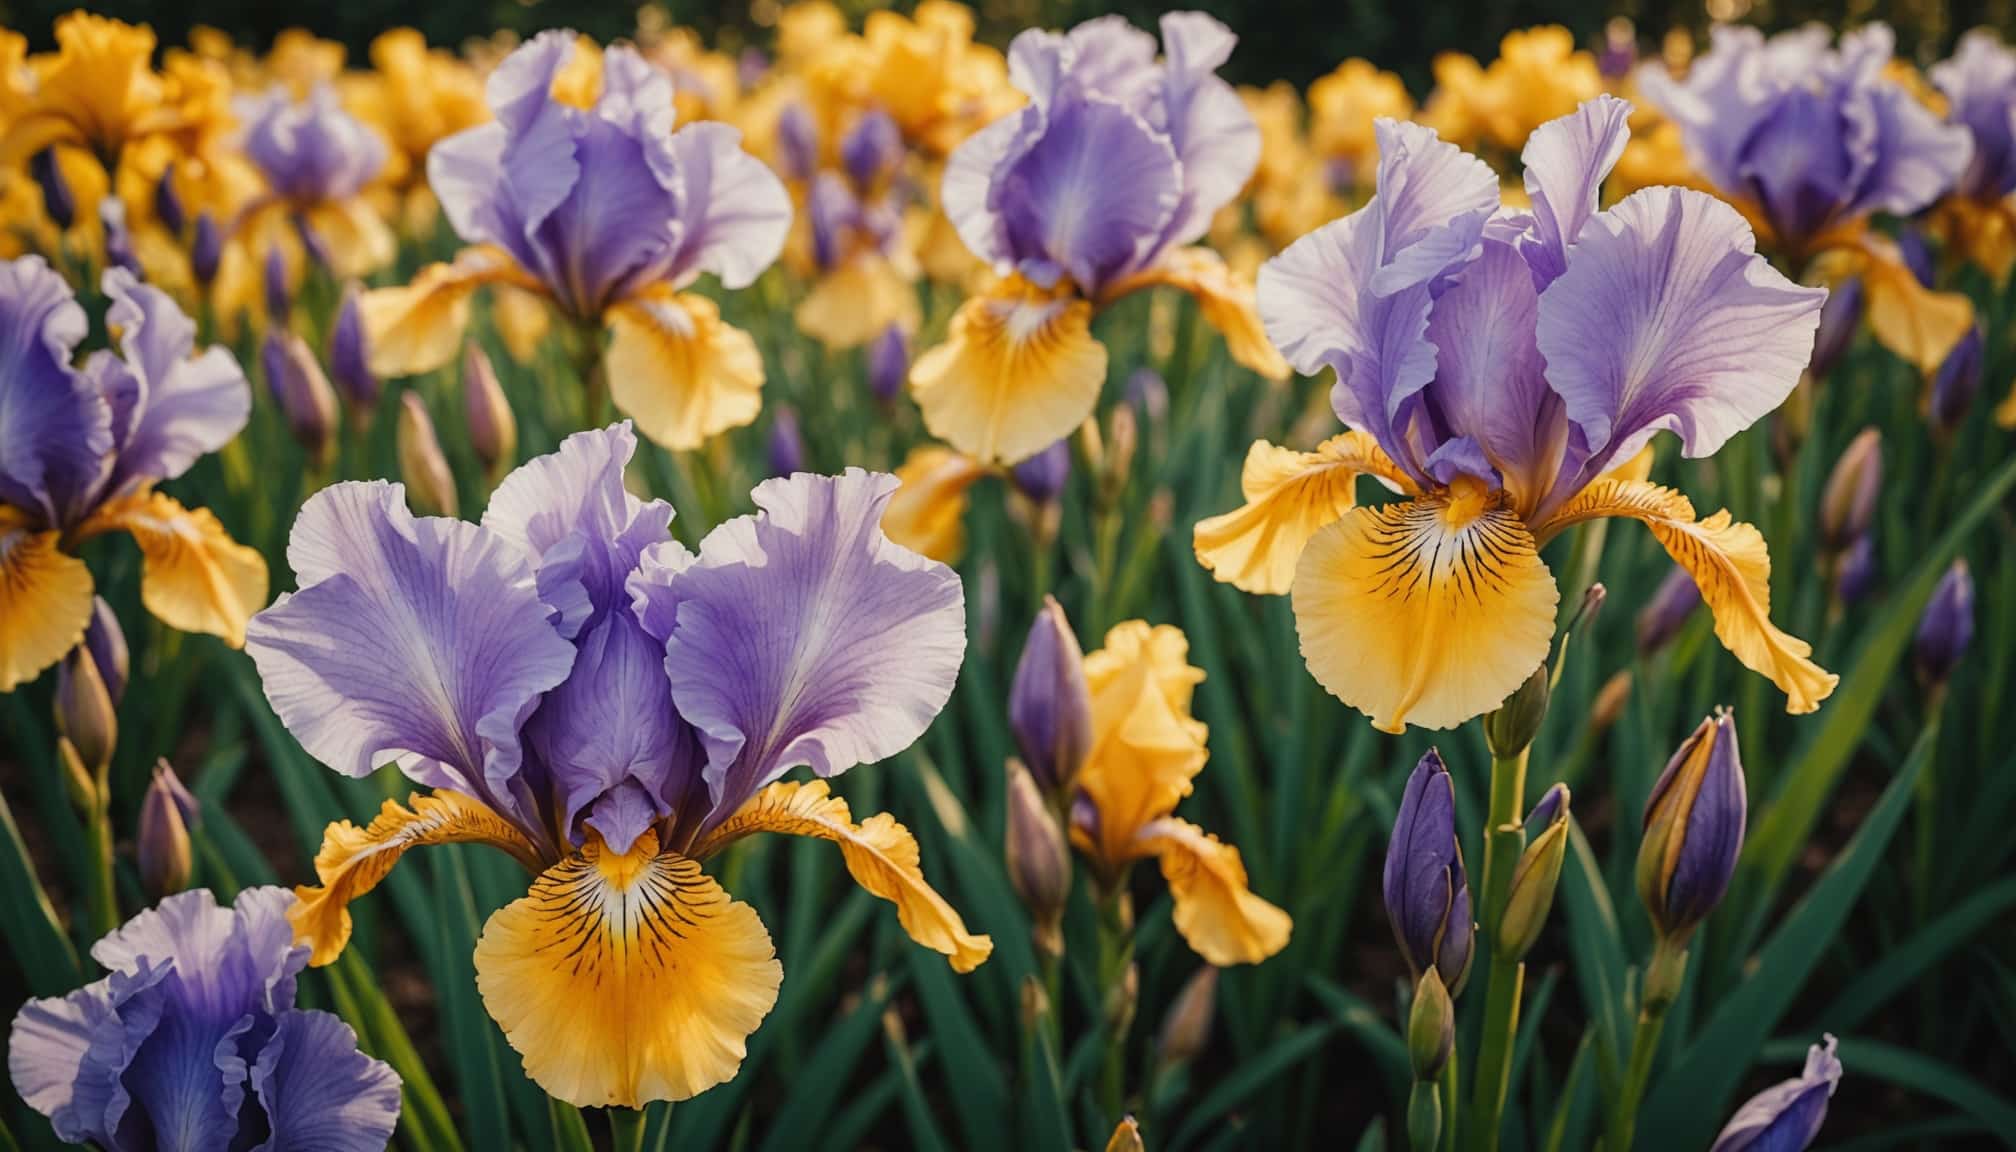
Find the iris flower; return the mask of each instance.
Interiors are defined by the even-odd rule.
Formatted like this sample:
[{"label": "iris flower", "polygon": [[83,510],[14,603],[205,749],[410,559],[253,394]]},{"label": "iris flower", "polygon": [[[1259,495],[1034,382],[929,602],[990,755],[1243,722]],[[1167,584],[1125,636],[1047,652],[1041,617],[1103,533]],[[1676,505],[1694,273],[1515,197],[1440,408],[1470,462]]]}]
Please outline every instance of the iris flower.
[{"label": "iris flower", "polygon": [[[1604,95],[1536,131],[1522,154],[1532,213],[1502,209],[1494,172],[1424,127],[1382,120],[1378,193],[1364,209],[1306,236],[1262,269],[1258,299],[1269,333],[1299,372],[1336,371],[1331,405],[1349,430],[1305,454],[1260,441],[1249,452],[1242,477],[1245,506],[1196,525],[1196,555],[1219,579],[1253,592],[1292,593],[1305,660],[1323,686],[1388,730],[1450,727],[1498,706],[1543,661],[1553,635],[1558,592],[1539,549],[1568,527],[1604,516],[1640,519],[1699,585],[1725,646],[1787,693],[1790,712],[1812,711],[1838,679],[1811,662],[1809,646],[1769,622],[1768,560],[1762,535],[1723,512],[1699,520],[1684,494],[1645,482],[1641,454],[1660,430],[1678,433],[1685,456],[1704,458],[1785,399],[1809,357],[1824,291],[1791,283],[1754,252],[1752,231],[1730,206],[1695,190],[1643,189],[1599,213],[1597,190],[1627,138],[1628,104]],[[1407,498],[1378,507],[1355,507],[1354,484],[1369,474]]]},{"label": "iris flower", "polygon": [[1490,144],[1507,152],[1520,147],[1540,125],[1567,114],[1602,90],[1602,77],[1594,55],[1575,46],[1574,34],[1562,26],[1548,25],[1510,31],[1501,39],[1498,57],[1485,67],[1467,55],[1445,52],[1432,61],[1436,85],[1420,119],[1454,144]]},{"label": "iris flower", "polygon": [[1952,57],[1931,67],[1931,80],[1948,103],[1947,121],[1967,128],[1973,143],[1972,156],[1950,196],[1942,202],[1934,219],[1954,244],[2000,284],[2016,264],[2016,54],[1990,29],[1975,29],[1962,37]]},{"label": "iris flower", "polygon": [[1208,759],[1206,726],[1191,715],[1192,693],[1205,674],[1187,663],[1187,639],[1180,629],[1133,619],[1108,631],[1103,648],[1084,657],[1084,674],[1092,705],[1092,746],[1071,785],[1069,835],[1107,889],[1119,885],[1135,860],[1157,858],[1172,893],[1174,925],[1193,949],[1211,964],[1258,963],[1285,947],[1293,926],[1287,913],[1252,892],[1238,850],[1173,813]]},{"label": "iris flower", "polygon": [[1972,307],[1963,295],[1927,291],[1904,263],[1894,242],[1868,228],[1873,214],[1906,216],[1930,205],[1961,178],[1972,149],[1967,128],[1945,123],[1886,73],[1894,39],[1887,25],[1870,24],[1843,36],[1837,51],[1825,26],[1812,25],[1766,38],[1754,28],[1719,25],[1713,29],[1712,49],[1694,60],[1684,80],[1675,81],[1655,63],[1639,70],[1639,91],[1681,128],[1689,161],[1700,176],[1745,213],[1765,247],[1797,272],[1809,268],[1833,281],[1859,272],[1869,295],[1868,314],[1877,339],[1929,375],[1972,325]]},{"label": "iris flower", "polygon": [[437,142],[490,119],[482,80],[470,65],[447,51],[428,48],[423,35],[413,28],[395,28],[378,35],[370,44],[371,70],[346,78],[341,88],[345,105],[380,132],[391,145],[384,178],[403,198],[397,214],[411,232],[428,235],[439,208],[425,182],[426,156]]},{"label": "iris flower", "polygon": [[912,391],[933,434],[982,463],[1019,462],[1074,430],[1092,412],[1106,377],[1107,353],[1089,331],[1093,312],[1130,292],[1162,283],[1196,295],[1206,319],[1227,335],[1233,358],[1267,376],[1287,375],[1254,315],[1250,288],[1235,279],[1216,254],[1191,244],[1206,233],[1215,212],[1241,190],[1259,158],[1259,133],[1236,92],[1214,73],[1228,59],[1237,37],[1202,13],[1173,13],[1162,17],[1163,60],[1152,37],[1115,16],[1088,21],[1067,34],[1025,30],[1010,46],[1010,77],[1031,103],[970,137],[951,157],[941,200],[969,249],[992,265],[999,278],[955,313],[947,341],[918,358],[911,376]]},{"label": "iris flower", "polygon": [[186,127],[184,109],[177,104],[178,88],[151,66],[156,40],[151,29],[80,11],[58,18],[53,29],[59,51],[34,60],[35,83],[29,103],[9,123],[0,154],[13,164],[52,146],[76,147],[95,154],[108,172],[115,169],[128,142]]},{"label": "iris flower", "polygon": [[154,486],[182,475],[196,460],[228,443],[247,422],[252,398],[243,371],[228,351],[214,346],[193,357],[196,326],[165,293],[116,268],[105,271],[100,287],[110,302],[105,324],[116,334],[118,351],[98,350],[78,365],[72,362],[88,323],[67,282],[37,256],[0,263],[0,474],[0,691],[10,690],[54,663],[84,636],[94,608],[92,574],[74,551],[81,542],[117,529],[131,533],[143,556],[141,599],[151,612],[173,628],[215,634],[235,646],[244,642],[247,618],[266,597],[267,568],[257,552],[232,541],[211,511],[187,508]]},{"label": "iris flower", "polygon": [[488,78],[487,95],[496,120],[442,140],[429,155],[429,182],[466,249],[452,263],[431,265],[408,286],[372,291],[362,301],[374,372],[387,378],[443,367],[459,352],[472,294],[484,283],[499,283],[535,292],[596,341],[605,325],[613,336],[602,362],[614,402],[651,438],[672,448],[695,448],[708,436],[752,421],[761,406],[762,362],[750,335],[723,322],[713,301],[684,291],[702,272],[713,272],[728,289],[747,286],[777,257],[790,223],[790,201],[774,173],[740,148],[737,129],[708,121],[673,130],[670,80],[627,46],[603,51],[592,106],[576,107],[561,98],[580,86],[565,74],[578,49],[574,32],[549,30],[512,52]]},{"label": "iris flower", "polygon": [[[768,480],[753,491],[759,513],[720,524],[693,553],[668,537],[669,504],[637,500],[622,483],[636,441],[627,423],[575,435],[501,482],[480,524],[411,515],[399,484],[346,482],[323,490],[303,505],[288,551],[301,587],[254,618],[248,645],[276,714],[311,754],[340,773],[362,777],[387,760],[433,792],[386,805],[368,827],[331,824],[294,920],[317,965],[335,960],[351,932],[347,904],[377,885],[408,848],[475,841],[503,849],[534,875],[529,894],[493,914],[475,947],[474,966],[484,1003],[547,1093],[583,1107],[686,1098],[734,1076],[750,1034],[775,1002],[782,972],[755,910],[733,900],[701,866],[732,843],[760,831],[833,840],[858,883],[895,904],[905,930],[965,972],[992,949],[922,878],[916,839],[886,813],[857,823],[825,779],[900,751],[917,739],[948,698],[964,652],[964,597],[952,571],[889,543],[877,527],[894,480],[865,472]],[[798,766],[811,766],[818,780],[782,782]]]},{"label": "iris flower", "polygon": [[9,1074],[23,1101],[49,1119],[58,1139],[117,1152],[256,1148],[278,1152],[377,1152],[389,1145],[401,1107],[400,1079],[389,1066],[360,1052],[355,1034],[337,1015],[296,1007],[296,980],[309,952],[295,943],[287,915],[295,899],[282,888],[248,888],[226,909],[206,889],[172,895],[96,943],[91,956],[110,975],[64,997],[28,1001],[14,1019],[8,1053]]}]

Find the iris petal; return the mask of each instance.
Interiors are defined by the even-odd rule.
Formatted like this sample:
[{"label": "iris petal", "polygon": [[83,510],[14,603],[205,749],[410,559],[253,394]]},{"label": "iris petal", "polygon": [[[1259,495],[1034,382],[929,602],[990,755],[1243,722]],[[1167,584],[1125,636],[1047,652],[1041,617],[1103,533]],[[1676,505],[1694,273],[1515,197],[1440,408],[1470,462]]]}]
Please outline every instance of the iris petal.
[{"label": "iris petal", "polygon": [[141,591],[143,605],[160,620],[180,630],[216,635],[235,648],[245,645],[249,620],[268,595],[268,570],[260,553],[231,539],[216,516],[208,509],[187,509],[161,492],[143,491],[104,506],[79,529],[86,536],[117,529],[131,533],[143,556]]},{"label": "iris petal", "polygon": [[1240,477],[1245,504],[1236,510],[1197,522],[1193,544],[1199,562],[1219,580],[1253,593],[1280,594],[1288,592],[1303,548],[1316,532],[1356,506],[1356,482],[1360,476],[1373,473],[1388,483],[1412,484],[1364,432],[1345,432],[1306,454],[1258,440],[1250,448]]},{"label": "iris petal", "polygon": [[1287,913],[1252,892],[1238,850],[1188,822],[1167,817],[1143,827],[1138,839],[1143,850],[1158,857],[1174,901],[1173,920],[1179,932],[1197,953],[1212,965],[1255,964],[1285,948],[1293,926]]},{"label": "iris petal", "polygon": [[92,613],[93,585],[89,570],[82,561],[61,551],[57,532],[31,532],[16,521],[10,522],[6,509],[0,509],[0,693],[32,680],[56,662],[82,639]]},{"label": "iris petal", "polygon": [[662,284],[617,304],[607,314],[613,338],[605,358],[612,400],[652,440],[675,450],[695,449],[713,435],[752,422],[760,410],[765,367],[751,335],[720,320],[718,306],[705,297],[677,292]]},{"label": "iris petal", "polygon": [[1011,278],[965,303],[953,317],[947,340],[918,359],[911,372],[911,388],[930,432],[982,463],[1017,463],[1074,431],[1093,411],[1107,373],[1107,351],[1090,333],[1091,305]]}]

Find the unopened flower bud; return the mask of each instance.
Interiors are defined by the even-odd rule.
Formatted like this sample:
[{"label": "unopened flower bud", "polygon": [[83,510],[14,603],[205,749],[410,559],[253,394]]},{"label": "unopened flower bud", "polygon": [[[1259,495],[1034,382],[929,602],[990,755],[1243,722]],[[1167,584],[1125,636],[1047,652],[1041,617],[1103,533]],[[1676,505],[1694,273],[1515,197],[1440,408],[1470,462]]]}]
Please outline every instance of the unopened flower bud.
[{"label": "unopened flower bud", "polygon": [[1882,486],[1883,458],[1881,432],[1872,426],[1860,431],[1839,457],[1826,482],[1819,509],[1819,515],[1822,543],[1829,552],[1838,553],[1868,531],[1873,521]]},{"label": "unopened flower bud", "polygon": [[1585,629],[1593,627],[1607,601],[1607,586],[1600,582],[1594,582],[1587,588],[1570,623],[1570,628]]},{"label": "unopened flower bud", "polygon": [[339,412],[335,391],[306,340],[281,326],[270,327],[262,343],[261,362],[272,395],[292,435],[317,465],[326,463],[334,444]]},{"label": "unopened flower bud", "polygon": [[1570,815],[1568,788],[1557,782],[1544,795],[1524,822],[1527,842],[1515,866],[1507,901],[1498,929],[1497,946],[1509,957],[1523,957],[1536,943],[1549,914],[1567,850]]},{"label": "unopened flower bud", "polygon": [[1880,567],[1874,545],[1874,533],[1866,533],[1856,539],[1841,556],[1834,573],[1834,596],[1843,604],[1857,603],[1867,598],[1877,584]]},{"label": "unopened flower bud", "polygon": [[776,128],[776,142],[780,172],[786,179],[801,183],[811,181],[819,168],[819,149],[818,128],[809,109],[802,102],[792,101],[780,112]]},{"label": "unopened flower bud", "polygon": [[1138,444],[1138,420],[1133,409],[1124,405],[1115,408],[1111,415],[1100,479],[1101,499],[1109,507],[1117,504],[1129,481]]},{"label": "unopened flower bud", "polygon": [[1060,603],[1047,596],[1028,633],[1016,670],[1009,696],[1009,722],[1021,755],[1041,791],[1052,796],[1069,789],[1092,746],[1092,712],[1082,649]]},{"label": "unopened flower bud", "polygon": [[206,287],[214,281],[221,261],[223,241],[221,232],[214,218],[206,209],[198,214],[191,239],[190,260],[192,273],[199,284]]},{"label": "unopened flower bud", "polygon": [[1809,374],[1816,379],[1822,379],[1830,373],[1852,344],[1862,324],[1865,306],[1864,287],[1859,277],[1849,277],[1831,288],[1821,310],[1813,352],[1809,365]]},{"label": "unopened flower bud", "polygon": [[113,196],[108,196],[99,203],[99,216],[104,239],[105,262],[108,266],[122,268],[138,277],[144,274],[135,250],[124,203]]},{"label": "unopened flower bud", "polygon": [[155,899],[187,889],[194,868],[190,832],[200,818],[196,800],[181,783],[167,761],[158,761],[141,807],[136,848],[137,860],[144,888]]},{"label": "unopened flower bud", "polygon": [[116,709],[94,658],[86,646],[80,645],[69,652],[59,666],[54,702],[58,733],[73,745],[85,767],[94,774],[103,772],[110,762],[119,735]]},{"label": "unopened flower bud", "polygon": [[1417,980],[1429,968],[1436,969],[1452,996],[1461,990],[1471,964],[1474,928],[1469,889],[1456,830],[1453,784],[1438,752],[1431,748],[1420,760],[1407,782],[1384,863],[1382,894],[1390,924],[1403,955]]},{"label": "unopened flower bud", "polygon": [[186,211],[182,199],[175,186],[175,166],[172,162],[164,171],[154,189],[153,210],[157,219],[169,233],[179,236],[187,223]]},{"label": "unopened flower bud", "polygon": [[1123,1118],[1116,1127],[1105,1148],[1105,1152],[1145,1152],[1145,1144],[1137,1121],[1131,1114]]},{"label": "unopened flower bud", "polygon": [[1454,1037],[1454,1011],[1452,999],[1438,972],[1431,967],[1418,979],[1409,1014],[1406,1035],[1407,1048],[1415,1081],[1433,1081],[1439,1076],[1453,1049]]},{"label": "unopened flower bud", "polygon": [[1913,646],[1914,663],[1921,682],[1931,686],[1944,685],[1970,645],[1974,628],[1974,587],[1969,566],[1964,558],[1955,560],[1939,582],[1920,619]]},{"label": "unopened flower bud", "polygon": [[401,475],[416,508],[424,514],[454,517],[459,509],[454,477],[440,445],[431,417],[419,393],[409,390],[402,395],[396,438]]},{"label": "unopened flower bud", "polygon": [[902,158],[903,144],[900,131],[894,120],[880,108],[871,108],[862,114],[841,140],[841,160],[857,192],[864,197],[871,195],[895,170]]},{"label": "unopened flower bud", "polygon": [[1600,735],[1614,725],[1628,703],[1633,680],[1632,669],[1626,668],[1615,672],[1599,690],[1590,708],[1588,724],[1591,735]]},{"label": "unopened flower bud", "polygon": [[1651,599],[1639,612],[1636,623],[1637,651],[1641,658],[1656,654],[1676,637],[1702,602],[1698,586],[1690,574],[1676,565],[1668,572]]},{"label": "unopened flower bud", "polygon": [[91,770],[84,765],[81,755],[69,740],[59,736],[57,740],[57,750],[66,794],[76,812],[83,814],[95,813],[98,808],[97,786]]},{"label": "unopened flower bud", "polygon": [[93,613],[85,635],[84,645],[89,652],[115,710],[122,700],[130,670],[129,649],[120,623],[107,602],[101,596],[94,596]]},{"label": "unopened flower bud", "polygon": [[61,169],[56,148],[52,146],[35,153],[29,160],[30,172],[41,191],[45,213],[59,231],[67,231],[74,225],[76,217],[76,202],[74,193]]},{"label": "unopened flower bud", "polygon": [[1208,1041],[1215,1012],[1215,996],[1219,973],[1217,966],[1205,965],[1197,970],[1185,983],[1168,1009],[1157,1042],[1157,1055],[1164,1064],[1186,1064],[1202,1053]]},{"label": "unopened flower bud", "polygon": [[1635,877],[1640,896],[1661,937],[1680,946],[1724,897],[1742,847],[1747,811],[1746,787],[1732,712],[1724,709],[1704,720],[1673,756],[1655,784],[1645,809],[1643,832]]},{"label": "unopened flower bud", "polygon": [[329,339],[330,377],[355,415],[366,417],[375,409],[381,394],[381,382],[369,366],[368,338],[361,314],[361,286],[352,281],[345,286],[340,305]]},{"label": "unopened flower bud", "polygon": [[1526,750],[1538,734],[1548,708],[1551,687],[1549,666],[1543,661],[1499,707],[1485,717],[1484,728],[1487,743],[1494,757],[1508,760]]},{"label": "unopened flower bud", "polygon": [[1836,1053],[1836,1037],[1823,1034],[1823,1043],[1811,1046],[1801,1074],[1765,1089],[1746,1102],[1724,1127],[1708,1152],[1801,1152],[1813,1144],[1825,1119],[1829,1102],[1844,1072]]},{"label": "unopened flower bud", "polygon": [[833,172],[821,172],[815,180],[807,209],[810,226],[812,254],[817,267],[823,271],[837,267],[847,252],[848,235],[856,215],[856,203],[844,180]]},{"label": "unopened flower bud", "polygon": [[269,246],[262,264],[262,278],[263,296],[268,323],[274,326],[285,326],[291,311],[293,291],[288,276],[286,261],[278,244]]},{"label": "unopened flower bud", "polygon": [[772,412],[772,421],[766,443],[769,475],[773,477],[787,476],[804,470],[805,447],[795,411],[787,405],[779,405]]},{"label": "unopened flower bud", "polygon": [[470,445],[486,472],[495,477],[516,462],[517,432],[515,417],[490,359],[479,344],[472,340],[465,345],[461,377],[461,390],[466,429]]},{"label": "unopened flower bud", "polygon": [[1933,379],[1927,399],[1927,419],[1935,433],[1943,437],[1951,436],[1963,423],[1978,392],[1982,378],[1985,337],[1983,326],[1977,321],[1962,337],[1942,363]]},{"label": "unopened flower bud", "polygon": [[870,344],[867,353],[867,373],[871,389],[876,399],[889,404],[902,395],[906,385],[910,367],[908,340],[902,328],[892,322]]},{"label": "unopened flower bud", "polygon": [[1635,69],[1638,59],[1635,24],[1627,17],[1617,16],[1606,22],[1602,47],[1597,52],[1598,72],[1607,80],[1623,80]]},{"label": "unopened flower bud", "polygon": [[1022,494],[1038,504],[1049,504],[1059,499],[1068,481],[1071,467],[1071,455],[1068,440],[1059,440],[1045,449],[1013,466],[1011,476],[1016,487]]}]

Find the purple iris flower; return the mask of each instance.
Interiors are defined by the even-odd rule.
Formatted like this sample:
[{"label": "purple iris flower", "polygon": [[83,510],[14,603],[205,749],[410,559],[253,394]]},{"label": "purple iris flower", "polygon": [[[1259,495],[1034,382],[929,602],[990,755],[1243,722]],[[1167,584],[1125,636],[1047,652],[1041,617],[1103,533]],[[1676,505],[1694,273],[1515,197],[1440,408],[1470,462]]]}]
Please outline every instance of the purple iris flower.
[{"label": "purple iris flower", "polygon": [[375,131],[343,108],[332,85],[318,84],[306,99],[297,102],[285,88],[276,87],[263,96],[241,100],[237,112],[245,125],[242,149],[264,177],[274,197],[299,205],[318,205],[346,201],[358,195],[382,170],[387,160],[387,145]]},{"label": "purple iris flower", "polygon": [[91,955],[110,975],[67,996],[29,1001],[15,1018],[9,1045],[9,1073],[24,1102],[49,1118],[58,1137],[69,1143],[90,1142],[110,1152],[176,1152],[255,1147],[262,1152],[314,1149],[330,1152],[375,1152],[389,1143],[400,1109],[400,1080],[389,1066],[360,1053],[354,1031],[331,1013],[296,1008],[296,976],[309,958],[308,947],[296,944],[287,912],[296,899],[283,888],[246,889],[231,908],[219,907],[207,889],[172,895],[95,944]]},{"label": "purple iris flower", "polygon": [[1995,202],[2016,191],[2016,54],[1989,29],[1975,29],[1962,37],[1953,56],[1929,69],[1930,79],[1949,100],[1948,122],[1964,126],[1973,139],[1973,154],[1955,189],[1960,195],[1983,202]]},{"label": "purple iris flower", "polygon": [[1801,1074],[1767,1088],[1746,1102],[1728,1122],[1712,1146],[1709,1152],[1800,1152],[1811,1145],[1825,1119],[1829,1101],[1844,1071],[1835,1053],[1837,1040],[1828,1034],[1821,1044],[1811,1045]]},{"label": "purple iris flower", "polygon": [[1684,80],[1675,81],[1654,63],[1637,74],[1642,92],[1683,130],[1690,163],[1724,194],[1752,203],[1785,249],[1802,254],[1824,233],[1877,213],[1905,216],[1923,208],[1951,188],[1967,167],[1971,150],[1966,128],[1944,124],[1900,85],[1882,75],[1892,56],[1894,37],[1888,26],[1874,22],[1842,36],[1838,48],[1830,47],[1831,31],[1814,24],[1767,38],[1754,28],[1718,24],[1712,31],[1712,49],[1693,62]]},{"label": "purple iris flower", "polygon": [[1032,29],[1017,36],[1010,48],[1010,78],[1030,104],[975,134],[955,152],[947,167],[943,192],[945,210],[970,249],[1004,273],[1013,271],[1046,289],[1067,276],[1083,296],[1096,300],[1120,280],[1152,268],[1167,251],[1202,238],[1217,210],[1238,194],[1260,158],[1260,132],[1232,87],[1214,73],[1229,57],[1237,39],[1223,24],[1201,12],[1164,14],[1160,53],[1155,37],[1112,15],[1089,21],[1064,34]]}]

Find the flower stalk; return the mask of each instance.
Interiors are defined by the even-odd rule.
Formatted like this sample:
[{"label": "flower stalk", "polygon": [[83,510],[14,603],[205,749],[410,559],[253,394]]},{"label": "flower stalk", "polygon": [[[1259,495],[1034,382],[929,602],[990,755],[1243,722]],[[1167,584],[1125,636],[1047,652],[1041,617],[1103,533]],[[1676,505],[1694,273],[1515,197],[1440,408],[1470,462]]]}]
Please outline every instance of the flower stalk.
[{"label": "flower stalk", "polygon": [[1509,900],[1513,869],[1524,847],[1523,801],[1529,751],[1523,747],[1513,754],[1493,756],[1485,845],[1483,923],[1492,929],[1485,934],[1492,938],[1483,1029],[1481,1033],[1469,1125],[1469,1147],[1479,1152],[1493,1152],[1497,1147],[1501,1113],[1509,1083],[1512,1050],[1516,1035],[1523,982],[1523,963],[1496,943],[1496,929]]}]

